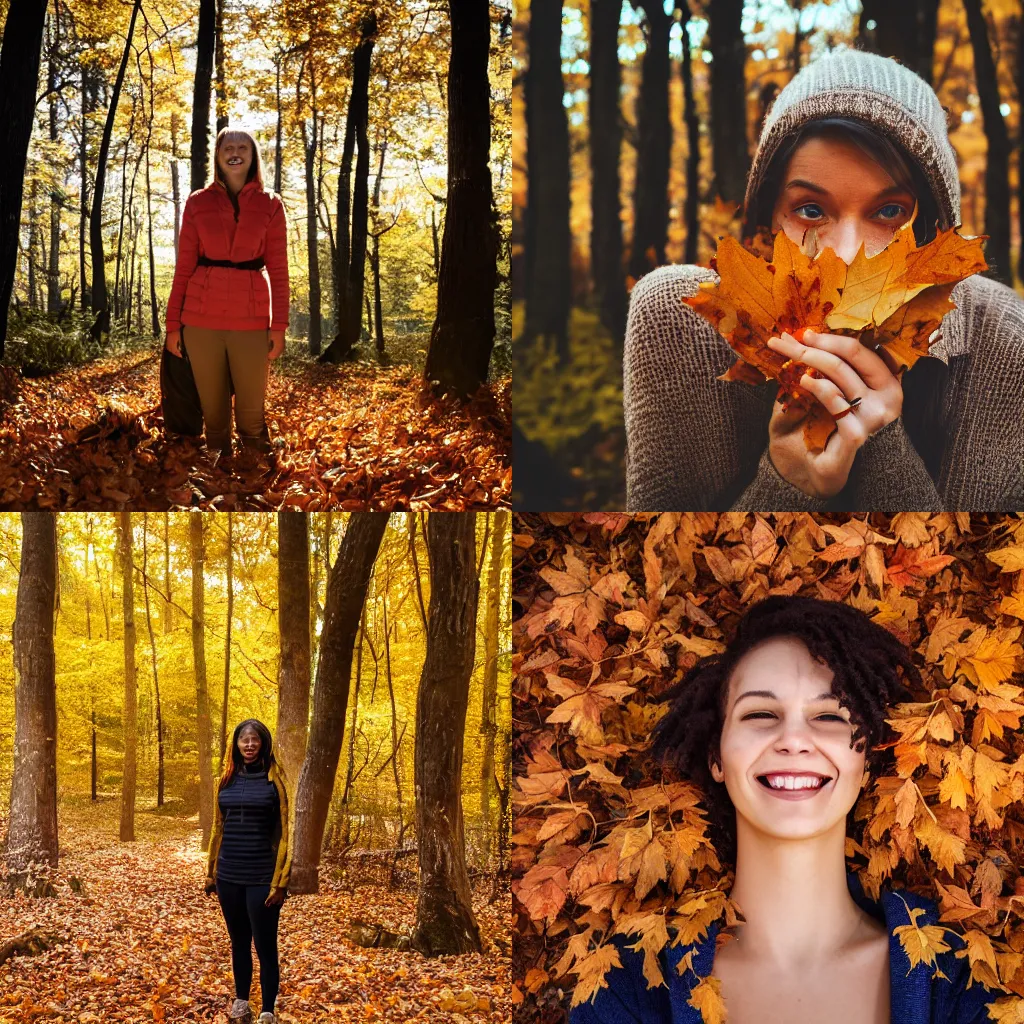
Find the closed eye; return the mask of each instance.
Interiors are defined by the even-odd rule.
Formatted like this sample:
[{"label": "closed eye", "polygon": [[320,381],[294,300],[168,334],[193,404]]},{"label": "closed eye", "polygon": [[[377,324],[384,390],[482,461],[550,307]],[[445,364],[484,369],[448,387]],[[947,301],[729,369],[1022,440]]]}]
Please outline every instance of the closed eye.
[{"label": "closed eye", "polygon": [[[776,717],[774,713],[766,711],[761,711],[757,712],[752,712],[745,715],[740,720],[745,721],[753,719],[771,719]],[[840,715],[833,713],[824,713],[815,717],[815,720],[826,720],[835,721],[847,724],[847,720]]]}]

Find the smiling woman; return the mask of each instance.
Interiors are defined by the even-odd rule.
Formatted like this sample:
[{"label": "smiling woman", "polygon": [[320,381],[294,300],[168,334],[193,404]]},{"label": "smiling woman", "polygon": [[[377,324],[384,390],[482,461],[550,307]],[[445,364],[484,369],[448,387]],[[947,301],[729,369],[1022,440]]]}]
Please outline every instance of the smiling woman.
[{"label": "smiling woman", "polygon": [[847,1024],[968,1024],[988,1019],[986,1007],[998,995],[975,983],[968,989],[969,961],[956,955],[964,940],[941,929],[936,973],[925,961],[914,964],[900,940],[901,929],[938,921],[937,905],[904,889],[882,890],[878,903],[866,897],[855,875],[846,873],[847,832],[862,788],[893,765],[887,714],[921,682],[908,649],[888,631],[850,605],[801,597],[772,596],[758,602],[744,615],[724,652],[701,659],[664,698],[672,706],[656,727],[651,757],[702,788],[716,850],[736,871],[730,896],[743,915],[727,933],[715,923],[704,939],[691,944],[670,943],[658,953],[666,985],[648,990],[642,953],[625,937],[613,939],[622,965],[607,974],[608,987],[572,1011],[571,1024],[622,1024],[626,1022],[696,1024],[704,1018],[694,991],[711,978],[727,1009],[729,1024],[812,1024],[825,1020]]}]

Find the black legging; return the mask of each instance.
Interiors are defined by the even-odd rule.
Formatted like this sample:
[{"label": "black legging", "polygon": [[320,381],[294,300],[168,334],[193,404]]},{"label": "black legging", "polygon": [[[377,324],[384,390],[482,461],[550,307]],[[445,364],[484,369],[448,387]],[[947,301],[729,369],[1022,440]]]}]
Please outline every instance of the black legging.
[{"label": "black legging", "polygon": [[216,885],[218,896],[231,942],[233,973],[237,998],[248,1000],[251,986],[253,967],[250,945],[254,942],[260,963],[260,982],[262,997],[262,1012],[273,1013],[279,986],[279,972],[277,934],[281,905],[265,906],[265,901],[270,891],[270,885],[243,885],[217,879]]}]

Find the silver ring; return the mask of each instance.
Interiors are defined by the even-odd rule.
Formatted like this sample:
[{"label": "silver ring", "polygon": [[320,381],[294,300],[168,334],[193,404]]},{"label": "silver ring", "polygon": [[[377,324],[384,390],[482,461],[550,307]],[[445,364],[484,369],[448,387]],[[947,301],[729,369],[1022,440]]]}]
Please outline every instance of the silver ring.
[{"label": "silver ring", "polygon": [[872,346],[872,350],[877,353],[884,347],[882,342],[879,342]]},{"label": "silver ring", "polygon": [[862,397],[856,397],[851,401],[849,403],[849,409],[854,410],[860,405],[862,401]]}]

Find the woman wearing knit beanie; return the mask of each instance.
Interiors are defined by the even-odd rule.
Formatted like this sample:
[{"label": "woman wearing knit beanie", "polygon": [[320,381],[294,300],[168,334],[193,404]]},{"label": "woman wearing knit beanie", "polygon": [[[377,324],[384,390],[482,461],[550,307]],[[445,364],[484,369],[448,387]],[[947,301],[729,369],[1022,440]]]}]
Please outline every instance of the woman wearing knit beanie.
[{"label": "woman wearing knit beanie", "polygon": [[218,787],[214,826],[209,847],[205,893],[218,896],[230,940],[236,997],[228,1014],[232,1024],[253,1024],[249,998],[253,969],[251,948],[254,943],[259,960],[262,1007],[257,1024],[276,1024],[274,1011],[280,974],[277,941],[279,917],[289,880],[291,860],[288,830],[288,796],[282,769],[273,754],[271,733],[260,720],[246,719],[235,728],[231,744],[231,755]]},{"label": "woman wearing knit beanie", "polygon": [[[771,344],[776,351],[821,370],[826,378],[801,381],[834,413],[847,411],[822,453],[805,450],[801,420],[774,402],[775,382],[756,387],[717,380],[736,358],[716,329],[681,300],[718,275],[710,269],[687,265],[663,267],[643,277],[632,292],[624,356],[624,400],[627,435],[627,503],[629,510],[1012,510],[1024,507],[1024,301],[1010,287],[976,274],[955,285],[950,298],[957,304],[943,320],[927,356],[903,374],[884,351],[874,352],[854,338],[810,334],[802,344],[785,338]],[[830,247],[849,264],[863,242],[868,256],[882,249],[919,206],[913,229],[919,247],[947,228],[960,225],[960,192],[956,158],[948,137],[945,113],[932,87],[893,59],[855,50],[837,50],[805,66],[780,93],[763,124],[745,195],[743,237],[750,238],[760,226],[782,231],[799,244],[808,228],[816,227],[819,247]]]}]

